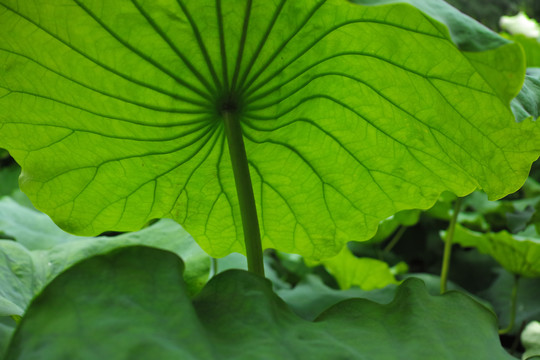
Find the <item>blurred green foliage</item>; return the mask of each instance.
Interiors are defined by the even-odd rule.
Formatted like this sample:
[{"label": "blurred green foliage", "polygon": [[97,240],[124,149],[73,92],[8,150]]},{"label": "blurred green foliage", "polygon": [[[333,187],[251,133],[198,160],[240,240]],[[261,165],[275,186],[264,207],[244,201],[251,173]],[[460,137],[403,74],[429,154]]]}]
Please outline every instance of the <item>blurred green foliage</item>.
[{"label": "blurred green foliage", "polygon": [[529,17],[540,21],[540,0],[444,0],[448,3],[487,26],[496,31],[500,31],[499,24],[500,17],[506,15],[514,15],[523,10]]}]

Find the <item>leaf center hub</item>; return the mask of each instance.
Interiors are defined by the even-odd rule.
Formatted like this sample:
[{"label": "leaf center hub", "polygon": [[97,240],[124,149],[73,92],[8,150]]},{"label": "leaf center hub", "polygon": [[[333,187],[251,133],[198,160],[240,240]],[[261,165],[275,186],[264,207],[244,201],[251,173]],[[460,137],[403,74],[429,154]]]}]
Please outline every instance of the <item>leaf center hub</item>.
[{"label": "leaf center hub", "polygon": [[228,93],[220,98],[217,104],[218,109],[218,113],[222,116],[226,114],[231,114],[238,115],[241,111],[241,103],[238,96],[236,94]]}]

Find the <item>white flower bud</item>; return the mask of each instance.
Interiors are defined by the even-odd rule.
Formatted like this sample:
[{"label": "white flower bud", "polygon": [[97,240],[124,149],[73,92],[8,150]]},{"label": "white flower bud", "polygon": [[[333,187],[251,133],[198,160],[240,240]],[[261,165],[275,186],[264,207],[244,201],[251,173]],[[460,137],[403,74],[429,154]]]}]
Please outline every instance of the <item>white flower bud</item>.
[{"label": "white flower bud", "polygon": [[536,321],[532,321],[526,326],[521,335],[521,340],[522,344],[526,350],[521,359],[525,360],[535,356],[540,356],[540,322]]},{"label": "white flower bud", "polygon": [[534,20],[529,18],[525,13],[521,12],[514,16],[502,16],[499,23],[501,28],[511,34],[521,34],[531,38],[536,38],[540,37],[540,27],[538,23]]}]

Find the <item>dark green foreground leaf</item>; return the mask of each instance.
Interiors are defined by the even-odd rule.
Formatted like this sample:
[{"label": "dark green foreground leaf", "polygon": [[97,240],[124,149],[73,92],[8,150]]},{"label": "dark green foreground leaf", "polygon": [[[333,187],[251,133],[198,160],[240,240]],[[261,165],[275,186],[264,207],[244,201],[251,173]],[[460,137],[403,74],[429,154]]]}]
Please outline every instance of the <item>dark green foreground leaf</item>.
[{"label": "dark green foreground leaf", "polygon": [[162,360],[193,359],[378,359],[473,359],[477,360],[512,359],[501,347],[498,338],[495,318],[491,312],[468,297],[456,292],[434,297],[428,295],[422,282],[418,280],[408,280],[398,289],[395,299],[387,306],[359,299],[345,301],[326,311],[313,322],[306,321],[293,314],[281,299],[274,294],[268,281],[244,271],[229,271],[214,277],[192,302],[187,295],[182,277],[183,264],[176,255],[160,250],[141,247],[131,247],[89,259],[76,265],[53,281],[32,303],[15,334],[6,359],[158,359]]}]

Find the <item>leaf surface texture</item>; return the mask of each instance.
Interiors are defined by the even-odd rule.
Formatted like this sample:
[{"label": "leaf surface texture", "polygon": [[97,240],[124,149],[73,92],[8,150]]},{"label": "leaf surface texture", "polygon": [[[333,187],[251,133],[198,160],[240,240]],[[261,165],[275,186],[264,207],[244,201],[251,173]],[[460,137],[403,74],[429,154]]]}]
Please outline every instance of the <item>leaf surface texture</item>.
[{"label": "leaf surface texture", "polygon": [[222,1],[206,0],[30,1],[0,0],[0,140],[22,167],[21,186],[38,208],[51,216],[64,230],[83,235],[96,235],[106,230],[129,231],[140,229],[149,219],[171,217],[180,223],[213,257],[244,251],[240,214],[223,125],[222,112],[232,112],[241,123],[255,195],[264,246],[317,259],[335,255],[346,241],[370,239],[380,221],[403,209],[430,207],[445,189],[462,196],[480,187],[495,199],[519,189],[539,151],[539,124],[529,121],[516,124],[508,105],[520,88],[524,72],[522,55],[517,45],[495,38],[496,47],[482,52],[459,51],[447,27],[409,4],[363,6],[337,0],[274,0]]}]

